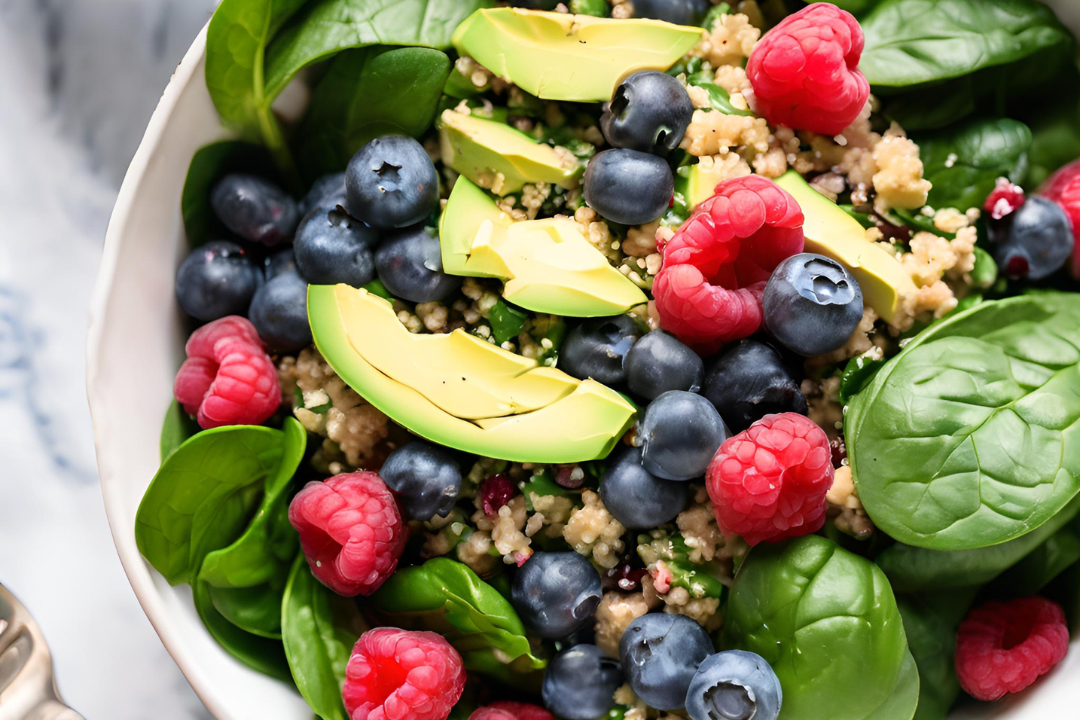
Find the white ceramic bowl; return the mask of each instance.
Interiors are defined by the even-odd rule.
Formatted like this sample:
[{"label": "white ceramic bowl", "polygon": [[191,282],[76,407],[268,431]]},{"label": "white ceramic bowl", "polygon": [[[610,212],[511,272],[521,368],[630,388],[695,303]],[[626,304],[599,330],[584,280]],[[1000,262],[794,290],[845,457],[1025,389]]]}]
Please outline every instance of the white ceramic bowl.
[{"label": "white ceramic bowl", "polygon": [[[135,511],[159,464],[158,439],[160,424],[171,397],[173,376],[183,356],[181,317],[173,296],[174,271],[186,250],[179,200],[190,159],[200,146],[225,137],[204,82],[205,30],[197,37],[166,88],[124,179],[108,230],[101,269],[91,313],[88,347],[88,394],[93,420],[102,493],[117,551],[139,601],[165,645],[201,699],[218,720],[310,720],[311,711],[295,691],[238,663],[215,643],[197,618],[188,587],[173,588],[140,557],[134,538]],[[1080,695],[1080,641],[1075,641],[1069,657],[1034,690],[996,704],[965,708],[950,720],[990,719],[1037,720],[1077,717]],[[1080,28],[1080,1],[1058,0],[1074,27]]]}]

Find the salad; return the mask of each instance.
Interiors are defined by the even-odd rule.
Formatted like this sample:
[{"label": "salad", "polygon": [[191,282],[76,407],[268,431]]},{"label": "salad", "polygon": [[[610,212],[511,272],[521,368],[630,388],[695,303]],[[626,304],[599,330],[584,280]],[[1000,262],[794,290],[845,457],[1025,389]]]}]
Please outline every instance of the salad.
[{"label": "salad", "polygon": [[[206,83],[222,121],[239,138],[207,145],[193,157],[180,201],[190,252],[177,269],[175,293],[190,330],[161,437],[162,463],[137,512],[135,534],[143,557],[171,584],[188,584],[207,631],[240,662],[292,685],[323,720],[777,720],[937,720],[958,705],[1022,692],[1064,658],[1080,615],[1080,94],[1074,36],[1036,0],[851,0],[805,5],[794,0],[518,0],[223,0],[207,30]],[[284,89],[306,101],[300,115],[274,107]]]}]

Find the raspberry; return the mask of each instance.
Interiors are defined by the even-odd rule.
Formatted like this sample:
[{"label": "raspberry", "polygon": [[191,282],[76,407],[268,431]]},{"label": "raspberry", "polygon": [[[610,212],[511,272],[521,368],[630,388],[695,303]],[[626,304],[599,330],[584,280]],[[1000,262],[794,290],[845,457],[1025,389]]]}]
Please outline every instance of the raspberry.
[{"label": "raspberry", "polygon": [[1006,177],[999,177],[996,182],[995,188],[989,195],[984,204],[984,209],[994,220],[1000,220],[1018,209],[1025,201],[1025,195],[1023,189],[1013,184]]},{"label": "raspberry", "polygon": [[970,612],[958,629],[955,657],[955,666],[961,687],[970,695],[980,700],[995,700],[1008,693],[1016,693],[1029,686],[1064,658],[1068,649],[1069,635],[1063,610],[1058,604],[1039,597],[1027,597],[1006,602],[990,601]]},{"label": "raspberry", "polygon": [[753,89],[752,108],[772,124],[833,136],[840,134],[856,119],[866,104],[870,91],[869,83],[857,69],[864,45],[864,37],[860,26],[851,14],[828,3],[816,3],[788,17],[768,32],[752,51],[746,70]]},{"label": "raspberry", "polygon": [[282,397],[277,372],[254,328],[248,320],[233,315],[210,323],[196,330],[190,337],[186,345],[187,360],[181,365],[174,382],[174,395],[188,413],[196,416],[200,427],[207,429],[227,425],[262,424],[280,407]]},{"label": "raspberry", "polygon": [[479,490],[481,505],[486,515],[493,517],[497,515],[500,508],[507,504],[517,493],[517,489],[514,485],[505,475],[498,474],[487,478],[481,483]]},{"label": "raspberry", "polygon": [[401,515],[391,492],[377,473],[363,471],[335,476],[323,482],[309,482],[293,499],[289,508],[289,520],[299,534],[302,548],[314,576],[333,591],[343,596],[370,595],[394,572],[407,540]]},{"label": "raspberry", "polygon": [[761,298],[765,283],[777,265],[786,258],[803,251],[803,212],[793,197],[770,180],[754,175],[728,180],[718,185],[713,196],[701,204],[663,248],[664,262],[653,289],[661,326],[695,349],[706,354],[716,351],[722,343],[746,337],[758,331],[762,322]]},{"label": "raspberry", "polygon": [[351,720],[444,720],[463,692],[466,676],[462,658],[443,636],[434,632],[412,631],[383,627],[366,631],[356,643],[348,663],[342,697]]},{"label": "raspberry", "polygon": [[470,715],[469,720],[555,720],[554,716],[547,710],[537,705],[512,701],[499,701],[477,709]]},{"label": "raspberry", "polygon": [[1080,279],[1080,227],[1080,159],[1056,172],[1040,189],[1040,194],[1058,203],[1064,210],[1071,223],[1074,237],[1074,248],[1070,270],[1074,278]]},{"label": "raspberry", "polygon": [[824,524],[826,509],[825,496],[832,483],[834,473],[828,437],[818,425],[804,416],[789,412],[765,417],[722,444],[707,471],[706,482],[718,524],[725,533],[741,535],[750,545],[809,534],[820,529]]}]

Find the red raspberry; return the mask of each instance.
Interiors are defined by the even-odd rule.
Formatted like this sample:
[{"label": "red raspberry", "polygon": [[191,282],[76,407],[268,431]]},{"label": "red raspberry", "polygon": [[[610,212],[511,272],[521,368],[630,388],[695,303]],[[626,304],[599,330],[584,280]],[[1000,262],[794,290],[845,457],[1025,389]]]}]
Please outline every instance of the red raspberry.
[{"label": "red raspberry", "polygon": [[990,601],[970,612],[959,628],[955,656],[955,666],[961,687],[970,695],[980,700],[996,700],[1008,693],[1016,693],[1029,686],[1064,658],[1068,650],[1069,634],[1063,610],[1058,604],[1036,596],[1006,602]]},{"label": "red raspberry", "polygon": [[480,484],[479,491],[482,507],[486,515],[493,517],[497,515],[500,508],[507,504],[517,493],[517,489],[514,485],[505,475],[498,474],[487,478]]},{"label": "red raspberry", "polygon": [[186,344],[187,359],[177,373],[174,384],[174,395],[188,413],[196,416],[200,427],[207,429],[227,425],[257,425],[266,421],[280,406],[282,398],[277,372],[254,328],[248,320],[234,315],[211,322],[195,331]]},{"label": "red raspberry", "polygon": [[860,26],[851,14],[828,3],[815,3],[788,17],[768,32],[752,51],[746,70],[753,89],[751,104],[754,110],[773,124],[830,136],[838,135],[856,119],[866,104],[870,91],[869,83],[857,69],[864,45],[864,37]]},{"label": "red raspberry", "polygon": [[390,490],[376,473],[363,471],[335,476],[323,482],[309,482],[293,499],[289,508],[289,520],[299,534],[302,548],[314,576],[330,589],[343,596],[370,595],[394,572],[407,539],[399,509]]},{"label": "red raspberry", "polygon": [[653,291],[661,326],[695,349],[707,354],[716,351],[722,343],[744,338],[758,331],[762,321],[761,297],[766,280],[781,261],[804,250],[803,213],[793,197],[770,180],[760,176],[753,175],[724,181],[717,186],[714,195],[700,205],[663,248],[664,262],[654,284]]},{"label": "red raspberry", "polygon": [[470,715],[469,720],[555,720],[554,716],[544,708],[533,704],[510,701],[499,701],[477,709]]},{"label": "red raspberry", "polygon": [[1080,215],[1080,159],[1056,172],[1040,189],[1040,194],[1058,203],[1064,210],[1072,225],[1074,236],[1074,249],[1070,271],[1074,278],[1080,279]]},{"label": "red raspberry", "polygon": [[1022,206],[1025,201],[1025,195],[1023,189],[1013,184],[1006,177],[999,177],[996,182],[995,188],[989,195],[984,204],[984,209],[994,220],[1000,220]]},{"label": "red raspberry", "polygon": [[825,495],[831,486],[834,474],[828,437],[818,425],[804,416],[791,412],[766,416],[722,444],[707,470],[706,483],[718,524],[725,533],[741,535],[750,545],[813,533],[823,527],[826,511]]},{"label": "red raspberry", "polygon": [[342,695],[346,709],[352,720],[444,720],[463,692],[466,674],[460,654],[438,633],[383,627],[367,631],[358,639],[346,668],[346,677]]}]

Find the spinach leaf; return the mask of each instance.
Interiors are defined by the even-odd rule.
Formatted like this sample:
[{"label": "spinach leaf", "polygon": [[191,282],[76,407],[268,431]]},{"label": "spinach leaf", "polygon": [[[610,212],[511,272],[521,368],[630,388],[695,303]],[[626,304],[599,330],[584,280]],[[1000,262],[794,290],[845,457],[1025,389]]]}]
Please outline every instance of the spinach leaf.
[{"label": "spinach leaf", "polygon": [[974,287],[984,289],[990,288],[998,280],[998,268],[994,259],[987,251],[977,245],[974,249],[975,263],[970,275]]},{"label": "spinach leaf", "polygon": [[885,364],[885,360],[876,360],[864,354],[850,359],[843,370],[839,392],[839,399],[842,404],[846,404],[850,399],[861,391],[870,381],[881,367]]},{"label": "spinach leaf", "polygon": [[901,595],[896,598],[911,653],[915,660],[920,680],[919,701],[913,720],[944,720],[959,694],[960,689],[954,666],[954,654],[957,628],[977,594],[977,587],[959,591],[928,593],[909,596]]},{"label": "spinach leaf", "polygon": [[365,48],[343,53],[333,60],[327,73],[314,89],[311,104],[302,127],[301,157],[305,172],[310,178],[342,169],[355,152],[370,140],[384,134],[399,133],[418,137],[432,125],[451,64],[445,53],[427,48]]},{"label": "spinach leaf", "polygon": [[570,0],[569,7],[569,13],[589,15],[596,17],[609,17],[611,7],[607,0]]},{"label": "spinach leaf", "polygon": [[1024,187],[1033,190],[1037,188],[1051,176],[1056,170],[1080,157],[1080,95],[1074,91],[1065,93],[1064,97],[1050,107],[1040,108],[1036,116],[1030,120],[1033,138],[1029,154],[1031,167]]},{"label": "spinach leaf", "polygon": [[[780,681],[784,697],[783,720],[911,720],[920,692],[918,674],[909,649],[893,592],[883,573],[871,562],[845,550],[823,537],[811,535],[776,544],[761,544],[752,549],[736,575],[729,599],[722,646],[757,652],[771,664]],[[836,688],[844,688],[843,702],[836,702]]]},{"label": "spinach leaf", "polygon": [[1030,532],[1059,512],[1080,490],[1080,318],[1080,295],[1047,292],[984,303],[924,330],[879,372],[870,386],[851,401],[845,426],[849,458],[862,502],[875,524],[899,541],[938,550],[972,549],[998,544]]},{"label": "spinach leaf", "polygon": [[191,159],[181,197],[181,207],[186,236],[192,248],[210,240],[229,237],[230,233],[213,212],[209,200],[212,188],[224,175],[234,172],[247,172],[264,176],[274,177],[273,165],[265,149],[258,145],[244,142],[229,140],[209,144],[200,148]]},{"label": "spinach leaf", "polygon": [[489,320],[496,343],[500,345],[504,342],[516,338],[524,328],[527,318],[526,313],[507,303],[500,298],[489,312]]},{"label": "spinach leaf", "polygon": [[167,409],[160,437],[160,455],[162,462],[184,442],[189,438],[201,431],[196,421],[189,416],[177,401],[173,400]]},{"label": "spinach leaf", "polygon": [[1012,597],[1022,597],[1036,594],[1072,565],[1080,561],[1080,520],[1074,519],[1052,535],[1022,560],[999,577],[991,587],[996,594]]},{"label": "spinach leaf", "polygon": [[712,82],[712,72],[699,72],[690,76],[686,82],[707,91],[711,108],[724,114],[731,115],[754,116],[753,111],[736,108],[731,102],[729,94],[726,89]]}]

